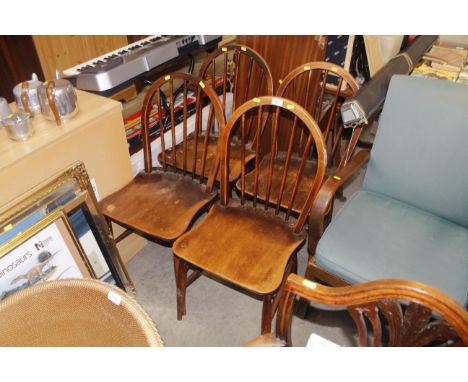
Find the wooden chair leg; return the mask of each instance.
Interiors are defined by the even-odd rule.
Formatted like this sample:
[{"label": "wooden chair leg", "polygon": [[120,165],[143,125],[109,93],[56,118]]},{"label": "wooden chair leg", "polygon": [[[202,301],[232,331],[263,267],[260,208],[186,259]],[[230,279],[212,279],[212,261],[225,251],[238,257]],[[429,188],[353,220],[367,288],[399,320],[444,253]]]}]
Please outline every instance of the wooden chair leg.
[{"label": "wooden chair leg", "polygon": [[109,228],[109,230],[113,237],[114,233],[113,232],[112,221],[109,217],[105,216],[105,219],[107,224]]},{"label": "wooden chair leg", "polygon": [[[296,309],[295,311],[296,315],[302,319],[305,319],[307,315],[309,308],[309,301],[305,299],[301,298],[299,298],[296,303]],[[313,279],[313,275],[309,264],[308,262],[307,265],[304,278],[308,280],[309,280]]]},{"label": "wooden chair leg", "polygon": [[262,315],[261,334],[271,333],[271,323],[273,316],[273,303],[274,301],[273,294],[267,294],[269,295],[264,295],[263,307],[262,311]]},{"label": "wooden chair leg", "polygon": [[177,295],[177,320],[182,320],[182,318],[186,313],[186,296],[187,280],[188,266],[186,262],[174,255],[174,268],[176,281]]}]

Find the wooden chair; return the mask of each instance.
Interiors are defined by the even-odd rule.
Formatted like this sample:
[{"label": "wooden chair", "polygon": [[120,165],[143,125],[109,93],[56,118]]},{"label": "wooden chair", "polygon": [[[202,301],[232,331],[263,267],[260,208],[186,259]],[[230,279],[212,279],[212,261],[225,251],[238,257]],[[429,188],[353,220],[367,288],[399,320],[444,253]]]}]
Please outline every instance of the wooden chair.
[{"label": "wooden chair", "polygon": [[153,321],[134,298],[118,288],[107,283],[90,279],[65,279],[33,285],[10,296],[0,302],[0,346],[146,346],[163,346],[163,342]]},{"label": "wooden chair", "polygon": [[[326,153],[322,134],[317,124],[305,110],[295,103],[286,99],[274,97],[260,97],[246,102],[236,110],[227,123],[226,129],[221,136],[220,149],[222,175],[221,188],[221,204],[214,205],[204,220],[189,232],[176,240],[173,246],[175,271],[177,286],[177,311],[179,321],[186,314],[185,299],[187,286],[205,271],[252,292],[263,296],[262,333],[270,331],[272,318],[277,308],[277,292],[286,275],[297,268],[296,252],[305,241],[305,234],[302,230],[310,208],[324,176],[326,164]],[[235,129],[239,127],[241,134],[241,185],[245,184],[246,113],[254,112],[256,116],[256,134],[260,134],[262,127],[262,119],[265,109],[271,114],[274,122],[273,131],[276,137],[279,116],[285,114],[304,124],[308,132],[302,157],[304,162],[311,149],[315,148],[318,157],[314,180],[308,191],[306,200],[297,219],[292,218],[290,214],[294,203],[295,191],[288,203],[288,210],[284,213],[280,213],[279,207],[281,200],[273,208],[269,208],[268,203],[260,207],[254,194],[252,205],[245,199],[245,186],[241,188],[240,200],[234,200],[230,197],[228,177],[229,172],[230,142],[233,138]],[[255,144],[255,170],[258,190],[264,187],[268,190],[272,187],[273,171],[273,162],[270,162],[270,175],[264,185],[258,176],[260,139]],[[310,170],[300,166],[294,178],[294,188],[297,189],[304,171]],[[283,170],[280,184],[285,185],[287,178]],[[276,146],[276,138],[272,139],[272,152]],[[189,267],[196,268],[188,277]],[[293,154],[289,149],[287,156]]]},{"label": "wooden chair", "polygon": [[433,287],[414,281],[395,279],[380,280],[342,287],[328,287],[300,277],[295,274],[290,274],[283,289],[276,322],[276,334],[267,333],[248,342],[246,346],[292,346],[291,329],[294,304],[297,296],[307,300],[319,309],[335,309],[339,307],[346,308],[356,325],[360,346],[371,345],[376,346],[468,346],[468,312],[454,300]]},{"label": "wooden chair", "polygon": [[[235,44],[232,44],[215,50],[203,62],[199,72],[199,78],[217,90],[225,116],[229,117],[236,108],[247,100],[260,95],[273,95],[273,81],[270,69],[264,59],[255,51],[251,48]],[[217,171],[219,160],[214,154],[217,149],[219,130],[214,124],[213,116],[211,113],[208,119],[204,124],[203,131],[210,130],[208,144],[207,167],[215,166]],[[234,140],[232,147],[230,181],[233,182],[240,177],[240,143]],[[187,151],[193,151],[196,144],[200,145],[204,138],[202,134],[196,142],[194,134],[190,134],[187,138]],[[183,144],[178,144],[175,149],[179,160],[176,160],[175,166],[179,169],[183,168],[182,158]],[[169,164],[172,164],[172,150],[167,150],[165,154]],[[253,150],[248,150],[246,157],[247,163],[254,158]],[[201,176],[201,166],[196,169],[196,175]],[[157,158],[162,161],[162,152]],[[220,172],[215,180],[220,181]],[[187,171],[191,172],[193,169],[189,167]]]},{"label": "wooden chair", "polygon": [[[468,135],[468,88],[449,82],[416,77],[395,75],[390,83],[372,152],[361,151],[346,165],[325,181],[311,210],[309,224],[309,252],[311,256],[306,271],[306,279],[316,279],[331,285],[340,286],[387,278],[410,279],[430,285],[440,290],[464,306],[468,306],[468,200],[466,191],[468,187],[468,156],[465,146]],[[352,196],[332,220],[331,207],[335,192],[368,161],[363,187]]]},{"label": "wooden chair", "polygon": [[[107,197],[101,203],[103,212],[107,219],[116,222],[128,229],[115,240],[120,241],[133,231],[164,242],[171,242],[184,233],[196,216],[216,198],[213,186],[215,174],[209,164],[209,155],[216,155],[209,152],[209,131],[204,132],[204,139],[200,141],[201,127],[204,111],[202,104],[206,99],[209,103],[209,114],[215,117],[221,131],[224,129],[225,124],[220,102],[213,89],[189,74],[175,73],[159,79],[153,83],[146,96],[142,112],[143,135],[145,170],[137,175],[127,186]],[[169,101],[169,114],[168,123],[164,127],[164,106],[157,108],[158,126],[160,133],[161,158],[162,168],[153,166],[149,126],[151,99],[156,95],[156,105],[163,105],[163,92]],[[190,129],[187,113],[189,98],[196,94],[195,115],[192,128],[196,144],[191,147],[187,144]],[[180,86],[182,90],[181,96],[175,101],[173,95],[176,86]],[[177,151],[174,143],[179,138],[182,142],[182,151]],[[182,169],[178,170],[175,164],[179,159],[182,164]],[[172,155],[169,159],[165,153],[170,146]],[[212,178],[204,185],[205,175]],[[176,112],[181,122],[177,125]],[[200,174],[197,181],[196,173]]]},{"label": "wooden chair", "polygon": [[[329,166],[329,173],[333,173],[336,169],[344,166],[352,156],[358,140],[361,134],[362,126],[355,127],[350,137],[343,133],[343,126],[339,113],[340,105],[344,98],[352,94],[359,89],[359,85],[353,77],[341,67],[327,62],[310,62],[294,69],[282,80],[280,86],[276,92],[277,96],[291,99],[305,108],[319,124],[322,130],[328,150]],[[291,145],[299,147],[304,145],[304,129],[290,142],[278,142],[279,150],[273,165],[276,169],[285,165],[285,153]],[[303,179],[296,199],[297,203],[292,210],[296,213],[300,212],[300,207],[304,204],[307,192],[314,179],[306,175]],[[269,166],[271,156],[268,152],[263,158],[259,166],[259,177],[266,180],[270,171]],[[255,173],[251,172],[246,175],[245,184],[246,194],[253,197]],[[269,199],[275,204],[278,200],[280,188],[279,179],[274,179]],[[294,173],[301,164],[301,155],[292,155],[288,166]],[[292,187],[285,186],[283,200],[287,201],[291,195]],[[311,157],[306,160],[305,166],[312,169],[316,166],[315,159]],[[265,203],[266,197],[265,190],[259,190],[258,199]],[[283,124],[292,123],[283,119],[280,123],[280,130]],[[240,181],[237,181],[237,191],[241,188]],[[281,208],[287,208],[286,204],[282,203]],[[281,138],[286,135],[280,133]],[[310,170],[307,174],[314,174]]]}]

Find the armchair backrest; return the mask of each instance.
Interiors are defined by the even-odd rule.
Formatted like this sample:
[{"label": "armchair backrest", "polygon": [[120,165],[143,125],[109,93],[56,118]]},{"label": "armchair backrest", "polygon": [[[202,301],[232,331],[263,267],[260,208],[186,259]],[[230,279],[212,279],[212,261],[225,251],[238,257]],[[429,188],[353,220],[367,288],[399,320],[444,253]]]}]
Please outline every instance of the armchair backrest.
[{"label": "armchair backrest", "polygon": [[366,190],[380,193],[427,211],[468,228],[468,150],[466,146],[468,141],[468,86],[441,80],[397,75],[391,80],[367,170],[363,187]]}]

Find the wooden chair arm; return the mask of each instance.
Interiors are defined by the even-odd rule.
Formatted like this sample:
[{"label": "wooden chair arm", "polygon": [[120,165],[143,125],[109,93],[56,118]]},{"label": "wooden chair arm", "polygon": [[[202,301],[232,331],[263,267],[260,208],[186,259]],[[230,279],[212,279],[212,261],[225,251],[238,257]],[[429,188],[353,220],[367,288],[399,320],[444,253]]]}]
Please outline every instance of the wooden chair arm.
[{"label": "wooden chair arm", "polygon": [[[370,156],[370,150],[362,150],[355,155],[344,167],[338,169],[335,174],[331,176],[324,182],[319,191],[310,211],[309,220],[309,235],[310,243],[319,240],[323,232],[325,224],[325,216],[329,213],[335,194],[339,188],[343,186],[345,182],[359,170],[368,160]],[[313,252],[309,244],[309,253]]]},{"label": "wooden chair arm", "polygon": [[[291,345],[291,324],[294,301],[297,296],[318,304],[324,307],[347,307],[358,328],[361,346],[365,346],[367,335],[364,321],[361,316],[362,311],[367,317],[372,316],[374,321],[377,321],[376,308],[386,317],[394,316],[391,326],[390,338],[395,346],[405,346],[409,343],[413,346],[422,346],[434,340],[445,340],[444,336],[453,337],[453,330],[464,345],[468,345],[468,311],[454,300],[442,292],[430,286],[413,280],[393,279],[376,280],[354,285],[339,287],[330,287],[313,282],[294,274],[290,274],[285,285],[277,316],[277,337],[281,338]],[[408,308],[411,313],[405,314],[399,309],[395,310],[391,304],[400,304],[404,301],[422,306],[416,310]],[[436,324],[430,322],[431,311],[439,316],[451,329],[447,330],[445,325],[436,329]],[[404,332],[407,324],[419,328],[411,333]],[[381,333],[378,329],[379,336],[374,339],[374,346],[382,343]],[[381,326],[372,324],[374,332]],[[355,312],[361,312],[356,316]]]},{"label": "wooden chair arm", "polygon": [[336,191],[368,161],[370,154],[370,150],[362,150],[356,154],[356,156],[345,166],[337,170],[335,174],[329,177],[322,186],[311,210],[311,214],[317,215],[318,214],[323,215],[327,213],[330,207]]}]

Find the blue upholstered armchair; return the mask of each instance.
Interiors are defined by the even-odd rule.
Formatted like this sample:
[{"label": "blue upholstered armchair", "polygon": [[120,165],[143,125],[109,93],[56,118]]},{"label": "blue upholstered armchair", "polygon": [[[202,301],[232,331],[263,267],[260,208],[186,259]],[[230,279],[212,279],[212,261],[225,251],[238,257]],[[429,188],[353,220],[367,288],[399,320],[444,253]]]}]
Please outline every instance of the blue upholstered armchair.
[{"label": "blue upholstered armchair", "polygon": [[349,164],[325,182],[311,211],[309,239],[309,252],[311,256],[306,273],[307,279],[315,278],[336,286],[387,278],[409,279],[428,284],[446,293],[463,306],[467,307],[468,279],[468,86],[440,80],[395,75],[391,80],[374,145],[372,149],[362,189],[351,197],[326,228],[334,192],[361,166],[369,159],[369,151],[360,151]]}]

